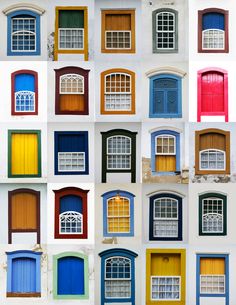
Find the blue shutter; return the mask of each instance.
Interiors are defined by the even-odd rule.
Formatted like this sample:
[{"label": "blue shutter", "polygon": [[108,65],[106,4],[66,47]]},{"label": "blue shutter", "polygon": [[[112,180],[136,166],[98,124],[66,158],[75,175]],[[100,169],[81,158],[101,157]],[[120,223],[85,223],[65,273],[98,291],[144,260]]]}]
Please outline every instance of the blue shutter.
[{"label": "blue shutter", "polygon": [[83,295],[85,289],[84,284],[84,260],[80,258],[71,256],[67,256],[69,257],[63,257],[59,259],[58,260],[58,295]]},{"label": "blue shutter", "polygon": [[167,92],[167,113],[177,113],[178,111],[178,101],[177,103],[178,98],[178,94],[177,90],[172,90]]},{"label": "blue shutter", "polygon": [[14,87],[15,92],[22,91],[30,91],[35,92],[35,79],[34,75],[30,74],[23,73],[21,74],[17,74],[15,77],[15,89]]},{"label": "blue shutter", "polygon": [[161,90],[159,84],[160,80],[157,80],[155,81],[154,82],[153,102],[153,112],[156,113],[164,113],[165,109],[165,104],[164,97],[165,99],[165,94],[164,90]]},{"label": "blue shutter", "polygon": [[217,29],[224,30],[224,15],[220,13],[207,13],[203,15],[202,26],[202,30],[213,29]]},{"label": "blue shutter", "polygon": [[60,199],[60,213],[63,213],[67,211],[74,211],[78,212],[82,214],[82,199],[78,196],[72,195],[68,195],[63,197]]},{"label": "blue shutter", "polygon": [[62,133],[59,137],[58,147],[58,151],[61,152],[84,152],[85,150],[85,136],[82,134],[66,134],[62,135]]},{"label": "blue shutter", "polygon": [[31,258],[17,258],[12,260],[12,292],[17,293],[32,293],[36,292],[36,260]]}]

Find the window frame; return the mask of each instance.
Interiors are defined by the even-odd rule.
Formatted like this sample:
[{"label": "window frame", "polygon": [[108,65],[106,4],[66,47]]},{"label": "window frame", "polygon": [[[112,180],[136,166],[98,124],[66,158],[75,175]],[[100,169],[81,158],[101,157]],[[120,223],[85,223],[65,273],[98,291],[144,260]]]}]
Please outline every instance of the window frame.
[{"label": "window frame", "polygon": [[[41,130],[20,130],[16,129],[12,130],[8,130],[8,178],[26,178],[41,177],[41,171],[42,173],[41,164]],[[36,134],[37,136],[38,152],[37,150],[38,168],[38,173],[34,175],[35,174],[25,174],[27,175],[21,174],[12,174],[12,159],[11,161],[12,153],[12,135],[15,134]]]},{"label": "window frame", "polygon": [[[41,297],[41,256],[43,252],[36,252],[28,250],[16,250],[18,251],[6,252],[7,256],[7,289],[6,296],[9,297]],[[13,260],[18,258],[30,258],[35,260],[36,266],[36,279],[35,277],[36,285],[36,293],[16,293],[12,292],[12,270]]]},{"label": "window frame", "polygon": [[[225,174],[226,175],[230,174],[230,132],[228,131],[223,130],[215,128],[211,128],[207,129],[199,130],[195,131],[195,175],[221,174]],[[217,134],[223,135],[225,138],[226,147],[225,152],[225,163],[226,165],[225,170],[218,170],[220,169],[214,170],[201,170],[200,165],[200,140],[201,136],[208,133]],[[213,147],[212,147],[212,149],[217,149]]]},{"label": "window frame", "polygon": [[[227,196],[216,192],[211,192],[200,195],[199,196],[199,235],[202,236],[226,236],[227,234]],[[212,198],[221,199],[223,204],[222,205],[222,211],[223,227],[223,231],[221,232],[204,232],[203,229],[203,200],[205,199],[209,199]]]},{"label": "window frame", "polygon": [[[135,195],[129,192],[121,190],[112,190],[101,195],[103,202],[103,236],[106,237],[120,236],[121,237],[134,236],[134,201]],[[130,231],[125,233],[121,232],[112,233],[108,232],[108,228],[107,207],[108,200],[117,196],[117,194],[122,197],[129,199],[129,204],[130,216],[129,214],[130,222]]]},{"label": "window frame", "polygon": [[[150,82],[149,80],[150,85],[150,89],[149,95],[150,93],[149,100],[149,118],[182,118],[182,77],[176,74],[168,73],[161,73],[150,76]],[[165,79],[166,78],[177,81],[177,103],[178,111],[175,113],[166,113],[168,112],[160,113],[155,113],[154,110],[154,82],[157,80],[161,79]],[[166,106],[167,101],[164,101]]]},{"label": "window frame", "polygon": [[[135,43],[136,38],[135,27],[135,10],[133,9],[127,9],[123,10],[115,9],[103,10],[102,8],[101,13],[101,53],[135,53],[136,51]],[[105,28],[106,20],[106,15],[110,15],[108,14],[119,15],[130,15],[131,21],[131,28],[130,32],[131,32],[130,49],[116,48],[117,49],[110,48],[106,48],[106,37],[105,39],[106,32]],[[116,30],[117,33],[120,30]],[[125,32],[125,29],[124,31],[121,32]]]},{"label": "window frame", "polygon": [[[76,252],[72,252],[67,251],[69,252],[64,252],[54,255],[53,256],[53,299],[58,299],[56,300],[63,299],[76,299],[85,300],[89,298],[89,267],[88,256],[84,254]],[[57,287],[58,279],[58,260],[65,257],[75,257],[83,260],[84,262],[84,294],[82,295],[60,295],[59,296]]]},{"label": "window frame", "polygon": [[[100,79],[101,85],[101,89],[100,95],[101,93],[100,100],[101,100],[100,104],[101,114],[106,115],[114,115],[131,114],[135,114],[135,95],[136,91],[135,86],[135,72],[126,69],[120,68],[114,68],[116,69],[111,69],[101,72]],[[106,110],[105,104],[106,84],[106,78],[108,75],[115,74],[115,73],[120,74],[126,74],[130,76],[130,80],[131,90],[130,94],[131,96],[131,109],[129,110]]]},{"label": "window frame", "polygon": [[[200,10],[198,12],[198,53],[228,53],[229,51],[229,20],[228,22],[229,12],[226,10],[225,10],[218,8],[206,8],[208,9]],[[208,14],[206,13],[219,13],[223,15],[224,15],[224,22],[225,34],[225,38],[224,43],[225,41],[224,49],[203,49],[202,42],[202,23],[204,14]]]},{"label": "window frame", "polygon": [[[136,138],[137,132],[133,132],[128,130],[122,129],[113,129],[105,132],[101,132],[102,138],[102,183],[106,183],[106,179],[107,173],[131,173],[131,183],[135,183],[136,179]],[[122,136],[130,138],[131,144],[131,159],[130,163],[131,167],[130,169],[108,169],[107,164],[107,155],[108,157],[107,150],[107,139],[114,136]]]},{"label": "window frame", "polygon": [[[17,70],[11,74],[11,115],[20,115],[18,116],[27,115],[38,115],[38,74],[36,71],[30,70]],[[35,97],[35,102],[34,100],[35,107],[35,111],[16,111],[15,109],[16,105],[15,94],[15,79],[17,75],[21,75],[22,74],[28,74],[33,76],[34,77]]]},{"label": "window frame", "polygon": [[[54,60],[57,61],[58,59],[58,55],[61,54],[83,54],[84,56],[84,60],[88,62],[88,55],[89,57],[88,50],[88,7],[86,6],[56,6],[55,9],[55,33],[54,54]],[[84,32],[83,49],[60,49],[59,42],[59,13],[60,11],[64,11],[66,10],[83,11],[84,13]]]},{"label": "window frame", "polygon": [[[175,9],[163,8],[159,8],[161,9],[157,9],[152,12],[152,33],[153,53],[178,53],[178,11],[174,10]],[[157,16],[159,13],[163,13],[164,12],[170,13],[174,15],[174,29],[173,34],[174,32],[173,38],[174,36],[175,47],[172,49],[161,49],[157,48],[157,35],[158,31],[156,29]]]},{"label": "window frame", "polygon": [[[197,254],[196,257],[196,305],[200,305],[200,301],[201,297],[207,297],[205,298],[211,297],[215,298],[216,297],[224,297],[226,301],[225,302],[226,305],[229,305],[229,255],[227,254],[205,254],[201,253],[203,254]],[[225,262],[225,293],[223,294],[218,293],[216,294],[212,293],[214,294],[204,293],[204,294],[200,292],[200,262],[201,258],[224,258]]]},{"label": "window frame", "polygon": [[[163,193],[159,193],[152,195],[149,199],[149,240],[152,241],[182,241],[183,239],[183,198],[180,196],[172,193],[166,192],[161,192]],[[178,224],[178,236],[176,237],[158,237],[154,236],[154,219],[155,221],[154,212],[155,201],[162,198],[168,198],[172,199],[177,200],[178,204],[177,210],[178,212],[178,220],[177,218]]]},{"label": "window frame", "polygon": [[[100,252],[99,255],[101,258],[101,305],[105,305],[107,303],[111,303],[115,302],[120,303],[129,303],[133,305],[135,305],[135,258],[139,255],[134,252],[130,250],[121,248],[113,248]],[[106,260],[113,257],[118,257],[116,256],[129,259],[131,263],[131,294],[130,298],[106,298],[105,291],[105,264]]]},{"label": "window frame", "polygon": [[[57,190],[53,190],[53,191],[55,195],[55,204],[54,225],[54,238],[57,239],[87,239],[88,237],[88,213],[87,200],[89,190],[85,190],[77,187],[65,187]],[[69,196],[67,195],[73,195],[78,197],[81,198],[82,204],[82,217],[83,215],[82,224],[82,233],[78,234],[63,233],[60,233],[60,219],[59,221],[60,213],[60,199],[65,196]]]},{"label": "window frame", "polygon": [[[58,69],[54,69],[55,73],[55,114],[58,115],[88,115],[89,113],[89,74],[90,70],[81,68],[81,67],[70,66],[66,66]],[[60,89],[60,78],[66,74],[77,74],[83,77],[84,79],[84,94],[83,92],[84,98],[84,110],[82,111],[76,111],[60,110],[60,94],[61,96]]]}]

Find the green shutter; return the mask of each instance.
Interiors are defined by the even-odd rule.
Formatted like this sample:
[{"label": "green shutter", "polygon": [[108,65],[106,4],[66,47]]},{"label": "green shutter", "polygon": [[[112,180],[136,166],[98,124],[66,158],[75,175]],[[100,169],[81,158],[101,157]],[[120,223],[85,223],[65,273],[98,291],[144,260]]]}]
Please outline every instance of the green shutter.
[{"label": "green shutter", "polygon": [[84,28],[84,11],[82,10],[60,10],[59,13],[59,28]]}]

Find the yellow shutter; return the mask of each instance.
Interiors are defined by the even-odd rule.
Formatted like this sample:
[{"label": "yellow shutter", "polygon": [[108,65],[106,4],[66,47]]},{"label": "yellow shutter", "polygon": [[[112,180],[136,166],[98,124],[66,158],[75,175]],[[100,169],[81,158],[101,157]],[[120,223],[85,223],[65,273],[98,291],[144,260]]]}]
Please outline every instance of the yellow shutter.
[{"label": "yellow shutter", "polygon": [[156,155],[156,171],[159,172],[172,172],[176,171],[176,156],[174,155]]},{"label": "yellow shutter", "polygon": [[22,134],[14,133],[16,134],[12,134],[12,144],[11,142],[12,148],[11,163],[12,173],[10,174],[17,175],[34,175],[38,174],[38,138],[37,134]]},{"label": "yellow shutter", "polygon": [[165,254],[152,254],[151,257],[151,275],[162,276],[177,276],[181,275],[181,258],[180,254],[168,254],[163,253]]},{"label": "yellow shutter", "polygon": [[225,259],[223,258],[201,258],[200,261],[200,274],[203,275],[211,275],[218,274],[216,275],[225,274]]}]

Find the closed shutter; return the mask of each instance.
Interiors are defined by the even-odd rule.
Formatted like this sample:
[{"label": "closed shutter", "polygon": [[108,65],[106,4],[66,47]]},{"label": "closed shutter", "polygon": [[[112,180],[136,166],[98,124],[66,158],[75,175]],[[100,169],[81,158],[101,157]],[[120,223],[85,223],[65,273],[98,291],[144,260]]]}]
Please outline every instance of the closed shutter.
[{"label": "closed shutter", "polygon": [[12,212],[11,219],[12,225],[12,229],[37,229],[37,199],[35,195],[28,193],[20,193],[12,196],[11,201],[11,206]]},{"label": "closed shutter", "polygon": [[220,275],[224,275],[225,273],[225,259],[223,258],[201,258],[200,261],[200,274],[203,275],[215,275],[213,274]]},{"label": "closed shutter", "polygon": [[129,14],[106,14],[105,21],[105,30],[114,31],[130,31],[131,29],[131,15]]},{"label": "closed shutter", "polygon": [[63,213],[67,211],[74,211],[78,212],[82,214],[82,199],[80,197],[73,195],[69,195],[61,197],[60,202],[60,213]]},{"label": "closed shutter", "polygon": [[163,156],[161,155],[156,155],[156,171],[159,172],[175,172],[176,170],[176,156],[170,155]]},{"label": "closed shutter", "polygon": [[83,295],[85,291],[84,274],[84,261],[83,259],[71,256],[67,256],[69,257],[65,257],[58,259],[58,287],[57,291],[58,295]]},{"label": "closed shutter", "polygon": [[60,10],[59,13],[59,28],[84,28],[84,11],[82,10]]},{"label": "closed shutter", "polygon": [[151,275],[166,276],[177,276],[181,275],[181,258],[179,254],[172,254],[166,253],[168,254],[152,254],[151,259]]},{"label": "closed shutter", "polygon": [[224,30],[224,15],[220,13],[207,13],[203,15],[202,28],[203,30],[210,29],[217,29]]},{"label": "closed shutter", "polygon": [[74,94],[61,94],[60,97],[60,111],[84,111],[85,106],[84,99],[84,95]]},{"label": "closed shutter", "polygon": [[226,151],[226,139],[225,135],[216,133],[205,133],[200,136],[200,145],[199,150],[201,151],[207,149],[220,149],[218,150]]},{"label": "closed shutter", "polygon": [[202,76],[201,83],[201,108],[202,112],[223,112],[224,110],[224,75],[221,73],[213,71],[209,71],[211,72],[204,73]]},{"label": "closed shutter", "polygon": [[21,73],[23,74],[17,74],[15,77],[15,92],[22,91],[28,91],[35,92],[35,79],[34,75],[25,73]]},{"label": "closed shutter", "polygon": [[17,293],[35,293],[36,291],[36,260],[31,258],[16,258],[12,260],[12,291],[10,292]]},{"label": "closed shutter", "polygon": [[39,170],[38,167],[38,135],[36,134],[13,133],[11,140],[11,163],[12,175],[37,175]]},{"label": "closed shutter", "polygon": [[61,152],[81,152],[85,151],[85,137],[84,135],[70,134],[63,134],[59,135],[58,144],[58,151]]}]

